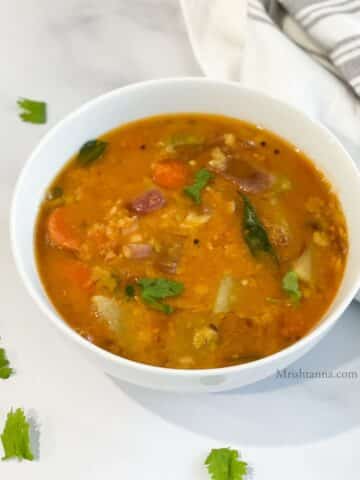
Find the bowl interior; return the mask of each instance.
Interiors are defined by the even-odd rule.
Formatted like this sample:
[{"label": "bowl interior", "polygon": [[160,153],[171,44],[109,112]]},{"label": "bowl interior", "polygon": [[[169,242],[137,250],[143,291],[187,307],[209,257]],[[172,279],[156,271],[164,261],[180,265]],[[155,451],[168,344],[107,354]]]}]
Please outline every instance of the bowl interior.
[{"label": "bowl interior", "polygon": [[321,323],[338,315],[347,305],[355,294],[359,285],[360,245],[360,220],[355,207],[360,204],[360,184],[359,173],[349,157],[336,139],[325,129],[291,107],[258,93],[242,88],[235,84],[199,79],[174,79],[137,84],[117,90],[92,101],[65,119],[46,136],[27,162],[19,179],[14,199],[12,213],[12,243],[18,267],[27,286],[34,297],[46,312],[57,315],[44,292],[37,271],[34,253],[34,228],[39,206],[45,190],[59,170],[84,142],[100,135],[124,123],[148,116],[165,113],[188,112],[216,113],[239,118],[262,126],[276,133],[297,146],[308,155],[331,182],[342,203],[348,224],[350,249],[344,278],[338,293],[329,311]]}]

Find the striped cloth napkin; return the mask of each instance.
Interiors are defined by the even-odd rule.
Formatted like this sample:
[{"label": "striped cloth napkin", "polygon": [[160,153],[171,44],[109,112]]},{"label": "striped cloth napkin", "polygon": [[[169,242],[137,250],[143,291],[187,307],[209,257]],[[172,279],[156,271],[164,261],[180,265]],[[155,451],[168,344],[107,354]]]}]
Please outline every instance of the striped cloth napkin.
[{"label": "striped cloth napkin", "polygon": [[360,0],[262,0],[262,4],[256,0],[249,5],[249,15],[260,21],[273,23],[281,29],[296,43],[332,72],[348,83],[355,93],[360,97]]},{"label": "striped cloth napkin", "polygon": [[[338,137],[355,161],[360,164],[360,0],[180,0],[193,52],[205,75],[214,78],[239,81],[242,85],[258,90],[287,102],[304,111],[310,116],[324,124]],[[357,297],[360,301],[360,292]]]}]

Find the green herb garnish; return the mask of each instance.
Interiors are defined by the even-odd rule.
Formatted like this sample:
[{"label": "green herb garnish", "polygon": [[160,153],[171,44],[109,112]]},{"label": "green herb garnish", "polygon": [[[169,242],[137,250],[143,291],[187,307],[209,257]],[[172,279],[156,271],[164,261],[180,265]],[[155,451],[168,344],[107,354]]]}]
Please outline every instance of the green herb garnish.
[{"label": "green herb garnish", "polygon": [[8,414],[5,426],[2,434],[0,434],[5,456],[1,460],[6,460],[12,458],[17,458],[20,460],[24,459],[29,460],[33,460],[34,456],[31,449],[30,434],[30,426],[22,409],[19,408],[15,411],[11,410]]},{"label": "green herb garnish", "polygon": [[201,191],[209,182],[214,176],[208,169],[202,168],[195,174],[195,178],[193,184],[184,188],[184,193],[192,198],[196,204],[200,204],[201,200]]},{"label": "green herb garnish", "polygon": [[278,262],[277,256],[271,244],[267,233],[262,223],[258,217],[255,209],[249,200],[244,194],[239,194],[242,196],[244,204],[243,217],[244,238],[253,256],[257,256],[261,252],[267,253],[273,256],[276,260]]},{"label": "green herb garnish", "polygon": [[135,287],[133,285],[129,284],[128,283],[125,287],[125,294],[128,299],[130,299],[134,298],[135,294]]},{"label": "green herb garnish", "polygon": [[7,358],[6,353],[4,349],[0,348],[0,379],[8,379],[13,372],[13,369],[9,366],[9,362]]},{"label": "green herb garnish", "polygon": [[46,123],[47,115],[47,107],[45,102],[38,101],[22,98],[17,101],[18,106],[22,109],[19,115],[23,121],[38,124],[42,124]]},{"label": "green herb garnish", "polygon": [[295,304],[299,303],[302,297],[302,294],[299,286],[299,282],[297,273],[294,271],[288,271],[284,276],[282,280],[282,287],[285,292],[289,295],[291,299]]},{"label": "green herb garnish", "polygon": [[212,480],[243,480],[245,475],[247,474],[247,463],[239,459],[239,455],[238,451],[227,448],[223,448],[219,449],[212,449],[205,462],[209,473]]},{"label": "green herb garnish", "polygon": [[184,289],[184,285],[182,283],[162,278],[143,278],[138,281],[138,284],[141,288],[141,297],[144,302],[147,303],[155,309],[159,310],[167,314],[173,313],[173,307],[170,305],[162,303],[161,300],[170,297],[176,296],[182,293]]},{"label": "green herb garnish", "polygon": [[77,162],[82,166],[87,166],[91,164],[103,155],[107,147],[108,143],[103,141],[96,139],[86,142],[81,148],[77,156]]}]

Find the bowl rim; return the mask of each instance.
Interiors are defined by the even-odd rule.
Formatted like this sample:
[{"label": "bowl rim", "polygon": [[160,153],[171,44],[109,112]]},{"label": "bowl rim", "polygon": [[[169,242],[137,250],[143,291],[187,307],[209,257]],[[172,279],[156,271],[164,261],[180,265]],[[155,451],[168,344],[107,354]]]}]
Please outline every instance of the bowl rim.
[{"label": "bowl rim", "polygon": [[[26,176],[38,154],[57,133],[78,116],[83,114],[105,100],[134,91],[169,84],[191,84],[198,85],[206,83],[218,86],[236,88],[244,92],[278,104],[280,108],[296,114],[328,136],[337,147],[353,171],[354,176],[360,187],[360,173],[353,160],[342,144],[330,130],[301,110],[286,102],[252,88],[245,87],[234,81],[212,79],[205,77],[186,77],[170,77],[141,81],[117,88],[89,100],[71,112],[54,125],[41,139],[24,164],[17,179],[13,193],[10,210],[10,236],[11,248],[17,270],[28,292],[43,313],[60,332],[83,348],[90,351],[94,356],[100,356],[104,360],[123,367],[129,367],[145,373],[149,373],[161,376],[165,375],[189,378],[201,376],[206,377],[242,372],[266,366],[291,356],[294,352],[301,351],[307,344],[314,345],[334,325],[348,306],[360,288],[360,270],[348,291],[344,294],[344,298],[331,314],[324,313],[325,320],[298,341],[275,353],[251,362],[230,366],[202,369],[176,369],[142,363],[116,355],[88,341],[70,327],[53,306],[54,310],[49,307],[52,303],[43,286],[49,305],[39,296],[26,270],[16,236],[18,201],[19,193]],[[36,272],[42,286],[38,270]],[[347,221],[346,211],[344,214]],[[316,164],[316,160],[312,159]]]}]

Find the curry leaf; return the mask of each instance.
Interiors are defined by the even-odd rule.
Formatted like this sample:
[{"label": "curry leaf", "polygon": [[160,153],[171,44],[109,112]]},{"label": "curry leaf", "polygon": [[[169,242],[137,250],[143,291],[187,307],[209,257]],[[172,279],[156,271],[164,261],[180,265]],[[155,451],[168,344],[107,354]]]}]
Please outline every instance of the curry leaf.
[{"label": "curry leaf", "polygon": [[15,411],[11,410],[8,414],[5,426],[2,434],[1,435],[1,439],[5,455],[1,460],[6,460],[12,458],[17,458],[20,460],[24,459],[29,460],[33,460],[34,456],[31,449],[30,436],[30,427],[23,410],[19,408]]},{"label": "curry leaf", "polygon": [[25,98],[22,98],[17,101],[18,106],[22,109],[19,115],[23,121],[38,124],[42,124],[46,123],[47,115],[47,107],[46,103],[41,101],[37,101]]},{"label": "curry leaf", "polygon": [[302,296],[302,294],[299,285],[298,276],[296,272],[294,271],[290,271],[285,274],[285,275],[282,280],[282,287],[284,291],[288,294],[293,302],[297,304],[301,300]]},{"label": "curry leaf", "polygon": [[242,196],[244,204],[243,215],[244,238],[253,256],[257,256],[261,251],[272,255],[278,262],[277,256],[271,244],[267,233],[253,206],[249,200],[244,194],[239,194]]},{"label": "curry leaf", "polygon": [[202,168],[195,174],[195,178],[193,184],[184,188],[184,193],[189,196],[194,200],[196,204],[200,204],[201,200],[201,192],[203,188],[207,185],[214,175],[208,170],[204,168]]},{"label": "curry leaf", "polygon": [[138,281],[138,284],[141,288],[141,297],[144,302],[149,304],[153,308],[161,311],[167,314],[173,313],[173,307],[167,304],[162,303],[161,300],[170,297],[176,296],[182,293],[184,289],[184,285],[180,282],[175,281],[162,278],[143,278]]},{"label": "curry leaf", "polygon": [[212,480],[243,480],[245,475],[247,474],[247,463],[240,460],[238,451],[228,448],[212,449],[205,462]]},{"label": "curry leaf", "polygon": [[9,362],[7,358],[5,350],[1,348],[0,351],[0,379],[8,379],[12,373],[13,371],[11,367],[9,366]]},{"label": "curry leaf", "polygon": [[77,162],[82,166],[88,166],[103,155],[107,147],[108,143],[103,141],[96,139],[86,142],[81,148],[77,156]]}]

